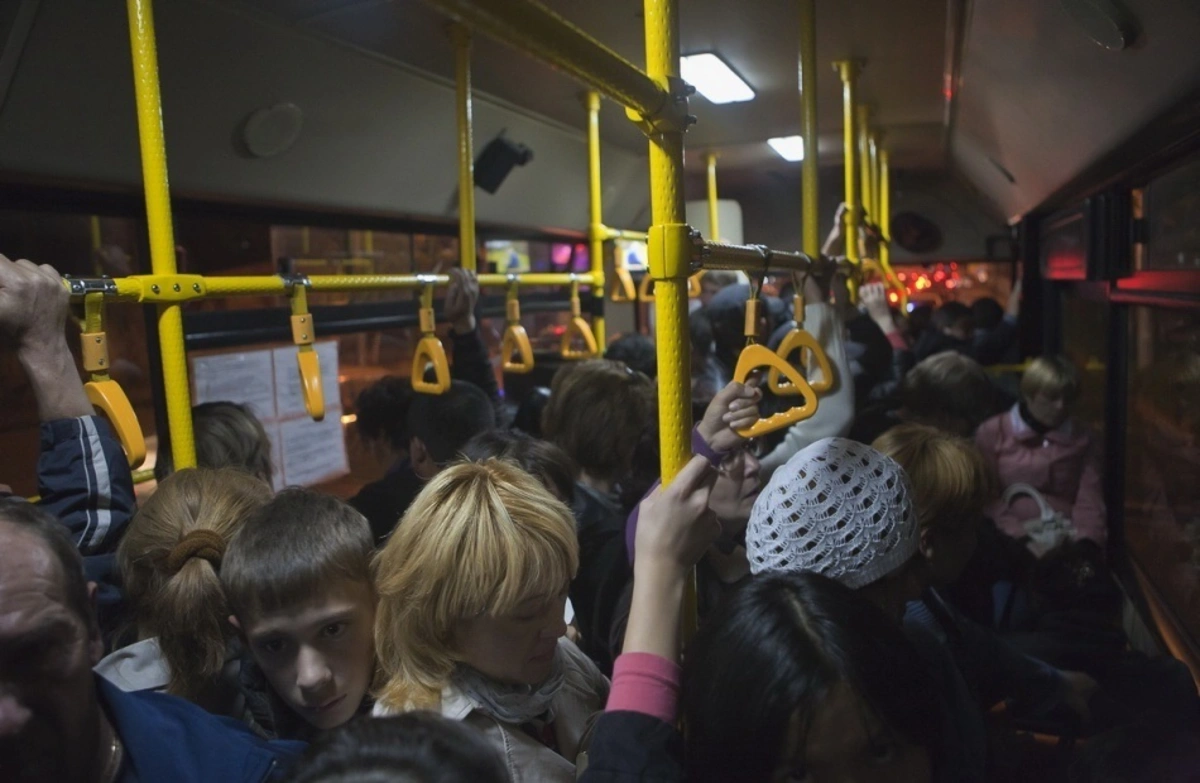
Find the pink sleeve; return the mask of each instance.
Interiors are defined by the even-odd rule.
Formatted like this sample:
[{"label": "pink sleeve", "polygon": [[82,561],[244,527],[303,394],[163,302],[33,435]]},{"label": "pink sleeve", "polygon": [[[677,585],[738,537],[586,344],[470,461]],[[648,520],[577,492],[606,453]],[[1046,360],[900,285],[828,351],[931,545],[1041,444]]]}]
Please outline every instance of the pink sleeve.
[{"label": "pink sleeve", "polygon": [[605,711],[635,711],[655,717],[667,723],[673,723],[677,716],[677,706],[681,677],[681,670],[678,664],[660,656],[648,653],[631,652],[620,655],[615,661],[612,687]]},{"label": "pink sleeve", "polygon": [[1071,515],[1071,519],[1077,530],[1080,537],[1092,540],[1101,546],[1105,545],[1107,537],[1107,513],[1103,493],[1103,484],[1098,466],[1094,454],[1089,454],[1079,484]]}]

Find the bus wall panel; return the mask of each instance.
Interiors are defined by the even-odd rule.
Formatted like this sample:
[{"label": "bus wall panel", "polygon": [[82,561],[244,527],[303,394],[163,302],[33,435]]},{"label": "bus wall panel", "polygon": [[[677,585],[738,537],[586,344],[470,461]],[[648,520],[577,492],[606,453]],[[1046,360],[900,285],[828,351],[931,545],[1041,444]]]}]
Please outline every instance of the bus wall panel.
[{"label": "bus wall panel", "polygon": [[[457,190],[454,92],[452,83],[260,16],[207,0],[159,0],[156,10],[168,162],[173,192],[203,197],[423,216],[454,216]],[[43,0],[0,116],[0,174],[61,178],[104,185],[137,186],[140,180],[127,23],[122,5],[71,0]],[[581,105],[578,131],[480,95],[474,104],[476,150],[505,128],[509,137],[534,149],[531,163],[513,170],[496,195],[476,191],[478,220],[526,226],[582,229],[587,223],[586,148]],[[639,228],[648,222],[648,184],[645,157],[607,145],[602,154],[606,223]],[[274,158],[254,158],[240,142],[243,124],[253,111],[288,101],[303,110],[303,127],[293,148]]]}]

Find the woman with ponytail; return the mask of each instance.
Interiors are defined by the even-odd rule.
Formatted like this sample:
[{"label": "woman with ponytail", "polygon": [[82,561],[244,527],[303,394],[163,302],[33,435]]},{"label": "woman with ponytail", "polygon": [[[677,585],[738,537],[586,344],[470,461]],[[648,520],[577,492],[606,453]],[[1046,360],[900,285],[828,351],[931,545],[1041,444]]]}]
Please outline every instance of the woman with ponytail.
[{"label": "woman with ponytail", "polygon": [[269,486],[259,478],[232,468],[208,469],[186,469],[170,475],[135,515],[117,551],[117,560],[127,593],[135,642],[110,654],[95,668],[98,673],[125,691],[163,691],[189,700],[215,713],[242,718],[242,706],[237,687],[237,660],[233,630],[227,621],[230,611],[219,578],[220,563],[230,538],[249,514],[267,502],[272,494]]}]

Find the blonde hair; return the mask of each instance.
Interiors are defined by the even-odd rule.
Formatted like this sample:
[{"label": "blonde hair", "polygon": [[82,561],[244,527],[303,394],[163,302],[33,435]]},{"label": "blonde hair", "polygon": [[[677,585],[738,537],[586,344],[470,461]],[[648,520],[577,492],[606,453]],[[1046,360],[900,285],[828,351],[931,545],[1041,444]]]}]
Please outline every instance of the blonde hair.
[{"label": "blonde hair", "polygon": [[979,514],[998,492],[997,477],[981,452],[972,441],[926,425],[908,423],[896,426],[886,432],[873,443],[873,448],[896,461],[904,470],[912,484],[915,507],[920,527],[932,527]]},{"label": "blonde hair", "polygon": [[476,463],[458,463],[442,471],[423,488],[374,562],[378,605],[375,634],[382,686],[377,689],[380,702],[390,709],[435,708],[457,660],[451,643],[458,622],[472,617],[504,615],[532,596],[560,592],[573,577],[578,567],[578,546],[572,513],[538,481],[510,462],[492,459]]},{"label": "blonde hair", "polygon": [[227,644],[232,631],[226,620],[230,613],[217,572],[227,543],[244,520],[270,498],[270,487],[260,479],[234,468],[197,468],[178,471],[165,479],[132,519],[117,551],[117,561],[139,630],[154,635],[170,669],[169,693],[194,699],[224,667]]},{"label": "blonde hair", "polygon": [[1021,379],[1020,390],[1023,399],[1028,401],[1041,392],[1052,398],[1057,398],[1072,401],[1078,395],[1080,382],[1078,370],[1070,360],[1062,356],[1043,356],[1034,360],[1026,370]]}]

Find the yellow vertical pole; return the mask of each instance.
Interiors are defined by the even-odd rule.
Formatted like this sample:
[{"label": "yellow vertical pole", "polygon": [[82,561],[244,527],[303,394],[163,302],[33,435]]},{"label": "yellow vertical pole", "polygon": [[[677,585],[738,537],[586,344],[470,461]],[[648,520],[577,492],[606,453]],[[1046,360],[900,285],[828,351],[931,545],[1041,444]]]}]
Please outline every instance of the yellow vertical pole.
[{"label": "yellow vertical pole", "polygon": [[866,105],[862,104],[857,107],[858,112],[856,125],[857,141],[857,168],[860,178],[860,202],[863,208],[868,214],[869,222],[875,219],[873,212],[873,196],[871,186],[869,143],[870,108]]},{"label": "yellow vertical pole", "polygon": [[[661,475],[664,486],[672,481],[690,457],[691,404],[690,387],[690,343],[688,327],[688,279],[690,271],[690,245],[685,213],[684,188],[683,126],[649,130],[649,151],[652,225],[649,232],[648,251],[650,271],[655,279],[656,329]],[[644,0],[645,49],[648,75],[660,84],[669,84],[670,78],[679,78],[679,0]],[[686,585],[681,622],[685,641],[691,638],[697,623],[695,575]]]},{"label": "yellow vertical pole", "polygon": [[800,28],[799,75],[802,115],[801,121],[804,150],[801,177],[802,203],[802,230],[803,252],[816,259],[820,251],[819,224],[817,108],[816,75],[816,23],[815,0],[800,0]]},{"label": "yellow vertical pole", "polygon": [[[601,98],[597,91],[589,91],[584,95],[588,118],[588,137],[589,223],[588,227],[590,264],[594,280],[591,292],[603,308],[605,287],[604,272],[604,250],[606,238],[603,222],[601,175],[599,116]],[[594,315],[592,324],[593,332],[601,349],[606,345],[606,323],[603,315]]]},{"label": "yellow vertical pole", "polygon": [[888,278],[888,283],[899,293],[899,303],[902,310],[907,310],[908,298],[906,289],[896,275],[890,263],[890,223],[891,207],[890,184],[890,156],[887,148],[880,148],[878,153],[879,161],[879,223],[881,234],[880,251],[880,264]]},{"label": "yellow vertical pole", "polygon": [[843,84],[844,159],[845,157],[844,172],[845,193],[844,198],[847,208],[843,233],[846,238],[845,247],[846,256],[855,265],[860,262],[858,240],[860,199],[858,174],[856,168],[856,156],[857,138],[855,126],[856,98],[856,81],[859,65],[855,60],[843,60],[835,63]]},{"label": "yellow vertical pole", "polygon": [[871,195],[869,208],[872,218],[872,222],[878,225],[880,218],[881,201],[880,190],[880,179],[878,149],[878,134],[872,130],[868,138],[868,153],[870,180],[871,187],[870,191]]},{"label": "yellow vertical pole", "polygon": [[717,180],[716,175],[716,163],[717,155],[713,152],[708,152],[705,157],[707,172],[707,196],[709,231],[709,237],[714,241],[720,242]]},{"label": "yellow vertical pole", "polygon": [[477,270],[475,223],[472,116],[471,59],[471,39],[469,30],[460,24],[451,24],[451,34],[455,46],[458,147],[459,167],[459,226],[460,262],[463,269],[473,272]]},{"label": "yellow vertical pole", "polygon": [[[177,273],[169,190],[155,36],[151,0],[127,0],[138,124],[152,270],[154,275],[173,275]],[[176,470],[195,466],[196,459],[181,308],[178,304],[158,305],[158,326],[173,463]]]},{"label": "yellow vertical pole", "polygon": [[[690,356],[688,328],[687,280],[690,260],[687,242],[679,241],[687,232],[683,188],[683,129],[653,130],[649,135],[649,152],[652,220],[648,250],[651,271],[655,278],[656,329],[662,480],[668,484],[690,457]],[[670,77],[679,77],[678,0],[644,0],[645,42],[648,76],[664,85]]]}]

